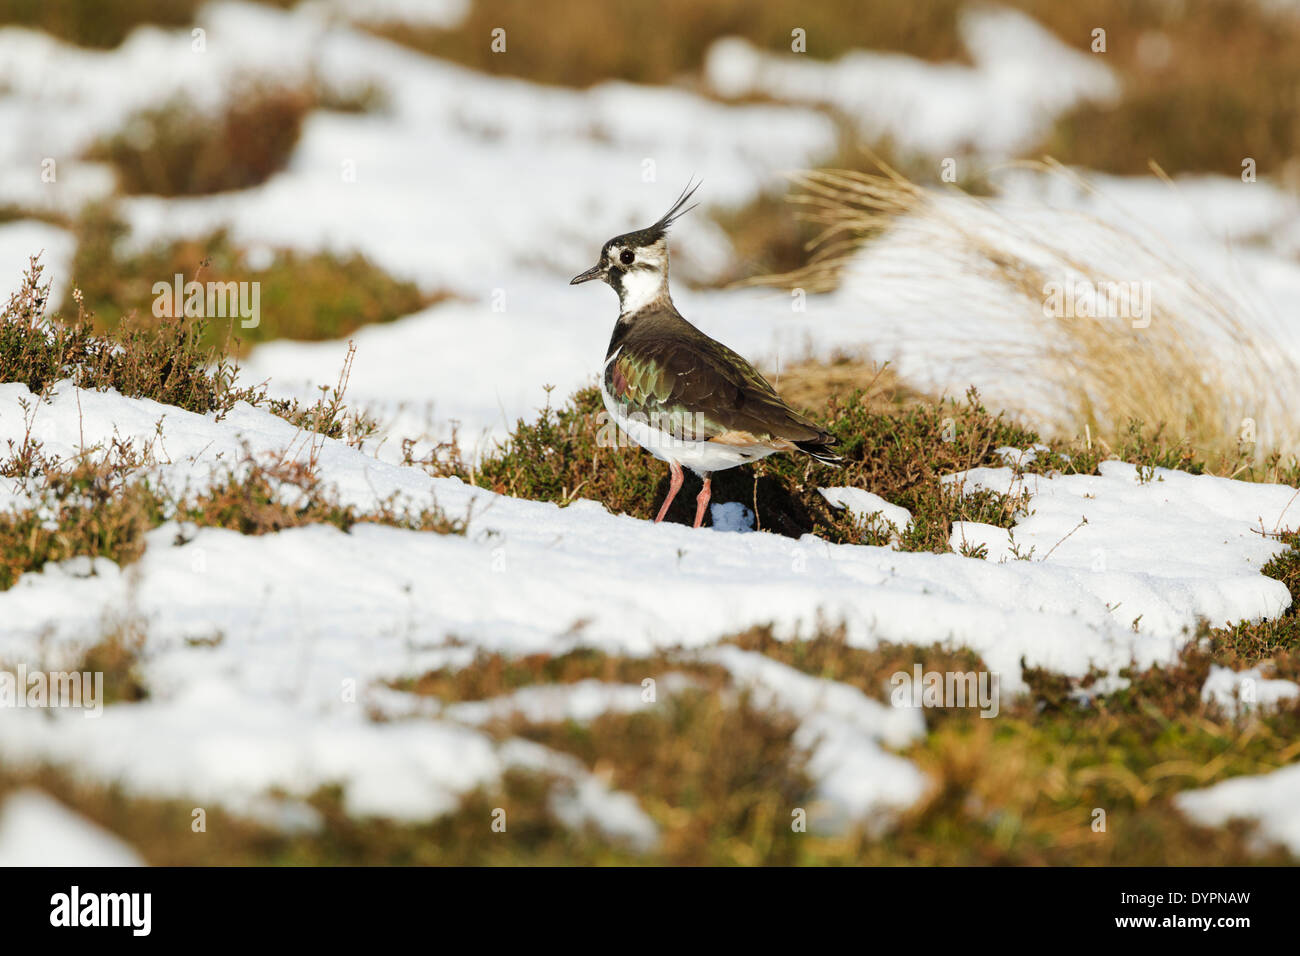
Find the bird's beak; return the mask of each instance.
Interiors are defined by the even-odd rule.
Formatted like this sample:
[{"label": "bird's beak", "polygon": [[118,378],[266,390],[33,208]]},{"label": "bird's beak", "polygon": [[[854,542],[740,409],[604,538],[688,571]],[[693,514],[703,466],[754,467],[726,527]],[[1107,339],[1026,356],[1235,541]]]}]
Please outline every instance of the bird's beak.
[{"label": "bird's beak", "polygon": [[574,285],[597,279],[602,277],[602,268],[599,264],[576,276],[571,280],[570,284]]}]

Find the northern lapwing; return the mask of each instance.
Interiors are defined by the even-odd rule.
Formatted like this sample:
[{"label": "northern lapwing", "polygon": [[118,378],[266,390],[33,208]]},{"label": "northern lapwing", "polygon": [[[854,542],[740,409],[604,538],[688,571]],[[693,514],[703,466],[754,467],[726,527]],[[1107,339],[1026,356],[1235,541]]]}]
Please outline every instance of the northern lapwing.
[{"label": "northern lapwing", "polygon": [[604,244],[598,264],[571,279],[571,285],[601,278],[619,295],[620,314],[613,331],[603,369],[601,392],[608,414],[627,435],[670,467],[670,488],[655,520],[660,523],[683,483],[683,466],[702,478],[694,526],[700,527],[711,493],[711,473],[755,461],[779,451],[800,451],[831,465],[842,461],[832,450],[834,436],[791,408],[747,360],[690,324],[676,308],[669,294],[667,232],[673,222],[695,206],[685,207],[699,185],[687,187],[666,214],[649,227],[612,238]]}]

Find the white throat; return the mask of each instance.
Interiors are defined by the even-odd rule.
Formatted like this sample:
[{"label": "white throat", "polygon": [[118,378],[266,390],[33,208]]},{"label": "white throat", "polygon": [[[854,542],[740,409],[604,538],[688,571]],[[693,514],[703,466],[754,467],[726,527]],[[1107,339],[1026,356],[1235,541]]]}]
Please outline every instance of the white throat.
[{"label": "white throat", "polygon": [[628,314],[636,312],[657,300],[669,298],[667,275],[658,271],[632,270],[622,275],[619,289],[621,313]]}]

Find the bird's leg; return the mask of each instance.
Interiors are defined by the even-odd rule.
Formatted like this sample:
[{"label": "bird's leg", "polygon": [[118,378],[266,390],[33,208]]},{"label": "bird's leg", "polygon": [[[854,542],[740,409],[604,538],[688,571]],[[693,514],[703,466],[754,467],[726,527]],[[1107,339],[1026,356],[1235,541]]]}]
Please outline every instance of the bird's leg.
[{"label": "bird's leg", "polygon": [[711,476],[706,473],[703,477],[703,486],[697,498],[697,511],[693,528],[700,528],[702,520],[711,495]]},{"label": "bird's leg", "polygon": [[669,491],[654,522],[659,524],[663,519],[671,503],[682,486],[684,476],[680,466],[677,462],[669,460],[669,465],[671,474]]}]

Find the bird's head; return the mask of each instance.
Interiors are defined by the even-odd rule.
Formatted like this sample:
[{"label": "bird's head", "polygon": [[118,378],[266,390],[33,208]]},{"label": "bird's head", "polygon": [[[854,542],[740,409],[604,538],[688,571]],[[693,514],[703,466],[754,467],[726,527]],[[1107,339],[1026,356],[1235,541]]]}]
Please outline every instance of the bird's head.
[{"label": "bird's head", "polygon": [[606,242],[596,265],[571,279],[571,284],[578,284],[596,279],[603,280],[618,293],[623,314],[634,312],[661,297],[668,298],[668,265],[667,230],[672,223],[694,207],[685,205],[698,188],[698,184],[687,187],[664,216],[648,227],[614,237]]}]

